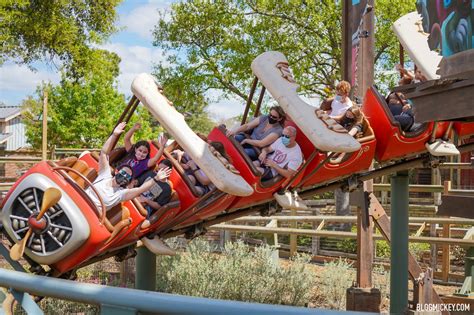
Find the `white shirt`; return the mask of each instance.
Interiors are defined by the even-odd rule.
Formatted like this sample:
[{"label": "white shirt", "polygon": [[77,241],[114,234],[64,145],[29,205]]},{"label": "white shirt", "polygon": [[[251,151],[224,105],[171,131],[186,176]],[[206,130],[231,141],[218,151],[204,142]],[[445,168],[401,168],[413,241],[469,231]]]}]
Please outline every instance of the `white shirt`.
[{"label": "white shirt", "polygon": [[[93,184],[94,188],[98,191],[106,207],[106,211],[109,210],[119,203],[123,201],[125,189],[121,187],[113,187],[112,184],[113,178],[111,174],[109,169],[106,169],[100,172]],[[89,186],[85,191],[98,208],[101,209],[100,202],[95,193]]]},{"label": "white shirt", "polygon": [[[296,142],[295,146],[290,148],[285,146],[282,142],[282,138],[281,137],[272,143],[270,147],[273,151],[273,152],[268,158],[273,160],[279,167],[283,168],[287,165],[289,169],[296,171],[303,162],[302,153],[299,145]],[[271,169],[273,176],[276,176],[278,173],[273,167]]]},{"label": "white shirt", "polygon": [[329,113],[329,117],[334,117],[339,116],[345,113],[349,108],[353,106],[352,102],[348,97],[347,100],[345,103],[341,103],[341,102],[335,99],[332,101],[332,105],[331,106],[332,110],[330,114]]}]

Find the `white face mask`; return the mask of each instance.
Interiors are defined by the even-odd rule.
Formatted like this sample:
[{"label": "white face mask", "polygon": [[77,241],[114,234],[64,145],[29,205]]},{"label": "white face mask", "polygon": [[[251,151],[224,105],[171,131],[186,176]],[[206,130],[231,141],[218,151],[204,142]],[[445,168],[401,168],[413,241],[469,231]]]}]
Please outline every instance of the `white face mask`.
[{"label": "white face mask", "polygon": [[336,101],[342,102],[343,100],[341,95],[336,95],[335,98]]}]

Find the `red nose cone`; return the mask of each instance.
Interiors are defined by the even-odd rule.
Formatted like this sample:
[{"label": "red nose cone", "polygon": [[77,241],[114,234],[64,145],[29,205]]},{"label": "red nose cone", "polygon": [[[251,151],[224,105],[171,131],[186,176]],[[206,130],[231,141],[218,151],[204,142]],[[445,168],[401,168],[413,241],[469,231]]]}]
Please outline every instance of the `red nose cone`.
[{"label": "red nose cone", "polygon": [[47,224],[46,218],[44,217],[43,217],[39,220],[36,219],[36,215],[32,215],[34,216],[29,217],[28,221],[28,225],[32,228],[34,232],[39,232],[46,228]]}]

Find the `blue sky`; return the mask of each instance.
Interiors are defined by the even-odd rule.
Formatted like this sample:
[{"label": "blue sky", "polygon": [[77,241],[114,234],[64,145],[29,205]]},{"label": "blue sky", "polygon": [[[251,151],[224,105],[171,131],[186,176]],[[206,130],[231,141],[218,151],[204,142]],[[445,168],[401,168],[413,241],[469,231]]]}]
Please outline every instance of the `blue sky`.
[{"label": "blue sky", "polygon": [[[152,30],[158,19],[159,11],[166,12],[173,0],[125,0],[118,8],[119,17],[117,24],[122,30],[111,37],[102,47],[118,54],[121,58],[119,82],[119,90],[126,95],[130,95],[130,86],[134,77],[139,73],[152,71],[153,64],[164,58],[164,52],[152,45]],[[35,64],[37,71],[33,72],[25,66],[19,66],[12,63],[5,63],[0,69],[0,101],[8,105],[17,105],[29,95],[34,94],[36,87],[43,81],[59,82],[59,71],[53,67],[40,63]],[[243,112],[244,106],[243,102],[236,100],[223,100],[209,105],[208,111],[214,119],[219,120],[237,115]],[[214,91],[212,96],[217,96],[218,92]]]}]

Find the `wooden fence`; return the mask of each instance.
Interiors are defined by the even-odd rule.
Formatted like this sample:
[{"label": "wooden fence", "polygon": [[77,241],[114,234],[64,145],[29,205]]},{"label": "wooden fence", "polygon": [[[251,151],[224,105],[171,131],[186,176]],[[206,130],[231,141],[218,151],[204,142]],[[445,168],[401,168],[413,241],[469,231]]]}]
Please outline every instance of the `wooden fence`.
[{"label": "wooden fence", "polygon": [[[258,233],[265,236],[272,244],[277,242],[280,235],[290,235],[290,241],[285,244],[278,244],[282,256],[291,255],[297,251],[310,252],[315,260],[326,260],[321,256],[340,256],[355,259],[357,255],[343,252],[336,245],[343,239],[355,239],[357,234],[349,229],[354,226],[357,219],[356,215],[346,216],[335,216],[334,200],[309,200],[309,210],[301,211],[283,210],[281,215],[268,217],[250,216],[242,217],[232,221],[210,227],[210,230],[220,231],[221,235],[232,232],[243,233],[245,240],[255,244],[256,240],[246,237],[247,233]],[[409,222],[411,234],[409,238],[409,242],[420,243],[426,243],[430,245],[430,255],[428,263],[434,269],[436,278],[446,282],[450,280],[462,281],[464,276],[459,273],[452,273],[450,254],[453,246],[474,247],[474,240],[469,232],[473,230],[474,220],[461,218],[435,217],[437,209],[433,198],[410,198],[410,215]],[[410,185],[409,192],[452,193],[474,196],[474,191],[470,190],[451,189],[450,181],[442,185]],[[298,236],[311,236],[311,247],[297,246],[296,240]],[[374,184],[374,191],[388,192],[390,186],[386,184]],[[348,231],[337,231],[339,227],[331,223],[345,224],[349,226]],[[390,204],[384,204],[385,211],[390,215]],[[383,240],[380,234],[374,234],[374,240]],[[351,207],[352,214],[356,214],[356,207]],[[425,204],[413,204],[413,202],[422,202]],[[439,260],[441,264],[438,272]],[[229,234],[224,238],[229,239]],[[384,259],[375,258],[380,261]]]}]

